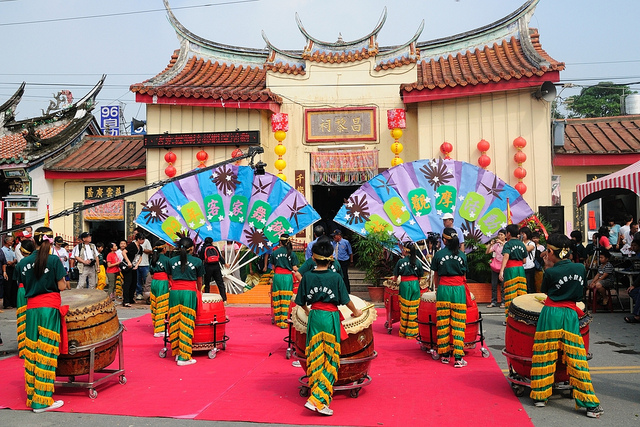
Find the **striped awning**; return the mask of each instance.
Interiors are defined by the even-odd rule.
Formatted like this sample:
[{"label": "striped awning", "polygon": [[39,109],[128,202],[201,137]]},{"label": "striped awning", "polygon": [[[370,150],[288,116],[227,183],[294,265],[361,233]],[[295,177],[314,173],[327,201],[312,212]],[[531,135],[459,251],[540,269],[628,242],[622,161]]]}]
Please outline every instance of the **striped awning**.
[{"label": "striped awning", "polygon": [[608,195],[617,194],[627,194],[632,193],[640,196],[640,161],[635,163],[617,172],[608,175],[599,179],[576,185],[578,206]]}]

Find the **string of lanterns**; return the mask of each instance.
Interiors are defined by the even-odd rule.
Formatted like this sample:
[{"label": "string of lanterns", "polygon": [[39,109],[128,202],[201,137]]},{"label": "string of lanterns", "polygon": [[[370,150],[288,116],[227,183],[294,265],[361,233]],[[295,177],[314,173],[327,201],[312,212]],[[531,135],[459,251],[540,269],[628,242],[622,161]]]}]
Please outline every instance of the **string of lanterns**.
[{"label": "string of lanterns", "polygon": [[286,166],[286,162],[282,157],[286,152],[286,148],[282,143],[286,137],[286,133],[288,130],[288,114],[284,113],[274,113],[271,118],[272,131],[276,140],[278,141],[278,145],[273,149],[278,158],[274,163],[274,167],[278,170],[277,176],[284,181],[286,181],[286,175],[282,172]]},{"label": "string of lanterns", "polygon": [[521,165],[527,160],[526,154],[521,150],[526,146],[527,142],[523,137],[520,136],[513,140],[513,145],[517,151],[514,156],[514,160],[519,166],[514,170],[513,174],[516,179],[518,179],[518,183],[515,185],[515,189],[523,196],[527,190],[526,185],[521,181],[526,177],[527,171]]},{"label": "string of lanterns", "polygon": [[198,167],[203,168],[207,165],[205,164],[208,159],[208,155],[206,151],[203,150],[205,149],[201,149],[196,155],[196,159],[200,162]]},{"label": "string of lanterns", "polygon": [[391,146],[391,150],[395,156],[390,163],[392,167],[402,164],[404,160],[398,156],[403,150],[403,146],[399,141],[403,134],[402,129],[406,128],[406,113],[404,109],[391,109],[387,111],[388,126],[391,136],[394,140]]},{"label": "string of lanterns", "polygon": [[168,165],[165,169],[165,174],[170,178],[174,177],[176,175],[177,171],[173,164],[176,162],[177,158],[176,154],[169,150],[164,156],[165,161],[169,164]]},{"label": "string of lanterns", "polygon": [[491,159],[486,153],[490,148],[490,143],[484,139],[481,139],[477,144],[477,148],[481,153],[481,155],[478,159],[478,165],[484,169],[485,169],[491,164]]},{"label": "string of lanterns", "polygon": [[450,159],[452,158],[448,155],[453,151],[453,145],[450,143],[445,141],[441,144],[440,149],[441,153],[444,154],[445,158],[446,159]]}]

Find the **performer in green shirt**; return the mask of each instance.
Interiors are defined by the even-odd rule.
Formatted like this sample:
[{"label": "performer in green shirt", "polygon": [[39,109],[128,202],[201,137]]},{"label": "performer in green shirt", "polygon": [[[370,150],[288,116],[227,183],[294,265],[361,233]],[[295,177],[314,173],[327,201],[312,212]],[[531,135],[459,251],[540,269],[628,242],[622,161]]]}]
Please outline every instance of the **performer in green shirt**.
[{"label": "performer in green shirt", "polygon": [[545,406],[548,398],[552,393],[552,388],[559,350],[563,351],[563,359],[567,366],[574,397],[577,407],[585,407],[587,417],[597,418],[604,413],[595,394],[591,380],[584,343],[579,327],[579,318],[583,313],[576,303],[582,300],[586,281],[586,270],[584,264],[572,263],[570,257],[571,240],[562,234],[552,234],[547,241],[546,262],[549,267],[545,270],[541,287],[541,291],[548,294],[538,320],[534,341],[531,375],[531,391],[530,396],[535,402],[535,406]]},{"label": "performer in green shirt", "polygon": [[152,277],[150,289],[151,315],[154,328],[154,337],[164,337],[164,320],[168,311],[169,301],[169,288],[168,275],[170,260],[165,254],[167,245],[165,241],[160,240],[154,246],[149,266]]},{"label": "performer in green shirt", "polygon": [[203,261],[193,255],[194,247],[193,241],[187,237],[183,237],[176,244],[179,255],[170,259],[168,273],[170,286],[169,301],[169,337],[171,342],[172,354],[176,359],[178,366],[184,366],[196,363],[196,360],[192,358],[192,342],[195,323],[197,301],[202,284],[204,273]]},{"label": "performer in green shirt", "polygon": [[[317,265],[313,257],[309,257],[302,265],[298,267],[297,271],[295,273],[296,278],[297,276],[298,281],[301,281],[303,275],[307,272],[316,269]],[[328,265],[328,269],[341,275],[342,275],[342,270],[339,262],[334,259],[334,261]],[[325,241],[331,243],[331,239],[327,236],[322,236],[318,237],[317,241]]]},{"label": "performer in green shirt", "polygon": [[499,275],[499,280],[503,282],[504,286],[505,304],[505,316],[507,315],[510,304],[514,298],[527,293],[527,285],[523,263],[528,254],[526,246],[518,239],[519,229],[516,224],[510,224],[505,228],[506,232],[507,242],[505,243],[502,251],[503,257],[501,268]]},{"label": "performer in green shirt", "polygon": [[47,227],[40,227],[34,231],[35,252],[25,258],[19,273],[20,283],[24,283],[27,302],[25,347],[24,356],[25,378],[27,397],[27,406],[32,408],[34,412],[42,412],[59,408],[65,403],[61,400],[54,401],[52,397],[54,390],[55,374],[58,356],[66,343],[61,343],[61,326],[64,321],[61,317],[61,301],[60,292],[66,289],[66,270],[58,257],[49,253],[54,239],[53,231]]},{"label": "performer in green shirt", "polygon": [[459,368],[466,366],[467,362],[463,359],[464,353],[464,341],[466,326],[466,292],[465,285],[466,281],[467,263],[466,255],[460,249],[460,244],[456,230],[452,228],[444,228],[442,237],[445,244],[444,248],[436,252],[431,262],[431,270],[435,272],[435,281],[437,285],[436,298],[436,319],[438,352],[442,363],[448,364],[451,350],[451,333],[453,337],[453,352],[455,360],[454,367]]},{"label": "performer in green shirt", "polygon": [[286,322],[288,315],[290,303],[293,296],[293,272],[297,271],[298,259],[296,255],[292,253],[292,246],[288,234],[282,234],[280,237],[280,244],[278,249],[274,250],[270,257],[269,262],[273,265],[274,272],[272,286],[272,305],[275,324],[284,329],[289,326]]},{"label": "performer in green shirt", "polygon": [[303,308],[308,314],[308,321],[306,343],[307,372],[311,394],[305,405],[306,408],[324,415],[332,415],[334,411],[329,408],[333,393],[333,385],[338,378],[338,373],[340,357],[340,314],[338,310],[338,305],[346,305],[351,311],[354,318],[363,315],[361,311],[355,307],[349,296],[341,275],[328,270],[329,264],[333,262],[333,247],[329,241],[317,240],[312,249],[312,256],[317,264],[316,269],[306,273],[302,278],[296,298],[295,303]]},{"label": "performer in green shirt", "polygon": [[415,339],[418,334],[417,313],[420,301],[420,279],[424,274],[422,263],[417,257],[415,244],[411,242],[403,247],[404,257],[397,262],[394,268],[393,275],[393,281],[400,275],[401,281],[399,289],[400,323],[399,336],[409,339]]},{"label": "performer in green shirt", "polygon": [[24,284],[21,278],[20,272],[26,263],[25,260],[35,249],[35,245],[32,239],[26,239],[21,242],[20,251],[24,257],[23,259],[18,262],[14,270],[13,278],[18,285],[16,300],[17,301],[16,310],[17,337],[18,349],[18,354],[20,358],[24,358],[26,333],[26,320],[27,300],[26,300]]}]

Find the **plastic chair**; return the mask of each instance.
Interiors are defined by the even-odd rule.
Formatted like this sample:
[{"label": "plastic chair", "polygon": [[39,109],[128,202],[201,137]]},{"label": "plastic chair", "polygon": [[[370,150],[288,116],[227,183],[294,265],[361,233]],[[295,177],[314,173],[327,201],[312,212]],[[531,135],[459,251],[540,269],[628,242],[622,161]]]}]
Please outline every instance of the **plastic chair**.
[{"label": "plastic chair", "polygon": [[[587,301],[589,305],[590,303],[592,313],[597,313],[597,307],[599,306],[598,302],[598,298],[597,291],[594,292],[592,289],[588,289],[587,294]],[[610,289],[605,288],[605,297],[608,298],[608,302],[605,307],[611,312],[613,312],[612,294]]]}]

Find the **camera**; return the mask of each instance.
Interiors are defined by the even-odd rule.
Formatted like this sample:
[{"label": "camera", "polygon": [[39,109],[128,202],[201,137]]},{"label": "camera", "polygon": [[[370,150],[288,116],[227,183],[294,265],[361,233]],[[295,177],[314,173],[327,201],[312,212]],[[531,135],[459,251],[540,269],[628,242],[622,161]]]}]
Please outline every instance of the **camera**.
[{"label": "camera", "polygon": [[97,260],[93,259],[91,260],[90,261],[89,266],[94,266],[96,262],[96,261]]}]

